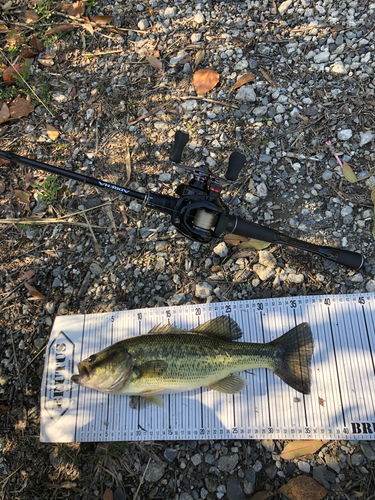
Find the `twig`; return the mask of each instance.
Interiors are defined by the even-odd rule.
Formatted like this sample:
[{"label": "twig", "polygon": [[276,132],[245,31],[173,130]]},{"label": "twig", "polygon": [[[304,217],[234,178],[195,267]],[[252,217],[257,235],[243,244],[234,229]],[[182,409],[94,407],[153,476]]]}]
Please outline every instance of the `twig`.
[{"label": "twig", "polygon": [[89,24],[96,27],[105,28],[110,28],[123,31],[131,31],[139,33],[148,33],[148,31],[142,30],[120,28],[115,27],[117,26],[110,25],[106,25],[98,23],[91,21],[89,23],[80,17],[68,15],[60,12],[56,12],[56,14],[61,16],[72,20],[77,22],[81,24]]},{"label": "twig", "polygon": [[133,125],[156,113],[170,104],[171,103],[167,103],[160,105],[153,109],[149,112],[141,116],[135,120],[129,123],[129,125]]},{"label": "twig", "polygon": [[95,56],[111,54],[115,53],[119,53],[124,52],[124,49],[118,49],[120,50],[115,50],[102,52],[92,53],[82,53],[81,56]]},{"label": "twig", "polygon": [[86,215],[86,213],[83,213],[83,214],[85,218],[91,234],[94,242],[94,246],[95,252],[99,255],[103,254],[102,253],[102,250],[96,238],[91,225]]},{"label": "twig", "polygon": [[148,469],[151,459],[151,457],[150,457],[140,482],[133,498],[133,500],[136,500],[137,497],[142,484],[146,473]]},{"label": "twig", "polygon": [[109,229],[100,226],[94,225],[89,226],[88,224],[77,222],[72,222],[60,219],[61,218],[35,219],[22,219],[12,218],[10,219],[0,219],[0,224],[15,224],[19,223],[22,224],[28,224],[45,225],[54,223],[59,224],[70,224],[83,227],[90,227],[100,229]]},{"label": "twig", "polygon": [[23,388],[23,385],[19,368],[16,352],[13,335],[11,328],[10,330],[10,334],[12,345],[14,358],[17,372],[18,380],[19,378],[20,387]]},{"label": "twig", "polygon": [[21,371],[22,372],[26,371],[27,369],[35,360],[47,347],[48,344],[46,344],[34,357]]},{"label": "twig", "polygon": [[0,49],[2,53],[4,58],[5,58],[9,65],[13,67],[14,71],[16,72],[23,82],[34,95],[37,99],[43,106],[48,112],[52,117],[54,116],[39,97],[29,85],[26,81],[22,76],[18,70],[13,65],[9,60],[2,49]]}]

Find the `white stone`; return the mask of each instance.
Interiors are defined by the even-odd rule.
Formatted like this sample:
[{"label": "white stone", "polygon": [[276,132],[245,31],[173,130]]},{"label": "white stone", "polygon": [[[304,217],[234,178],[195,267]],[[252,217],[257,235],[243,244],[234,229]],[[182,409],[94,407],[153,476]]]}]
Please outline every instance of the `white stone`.
[{"label": "white stone", "polygon": [[341,216],[344,217],[352,213],[353,209],[351,206],[347,205],[345,206],[341,209]]},{"label": "white stone", "polygon": [[276,264],[276,260],[274,256],[270,251],[266,250],[261,250],[258,255],[259,263],[267,267],[274,268],[275,268]]},{"label": "white stone", "polygon": [[266,184],[263,182],[261,182],[261,183],[257,185],[257,195],[260,197],[266,197],[268,193],[268,190]]},{"label": "white stone", "polygon": [[186,110],[187,111],[191,111],[197,108],[198,106],[198,101],[193,99],[192,100],[188,100],[181,104],[182,108]]},{"label": "white stone", "polygon": [[282,2],[280,6],[278,8],[279,12],[281,15],[292,5],[293,1],[294,0],[287,0],[283,2]]},{"label": "white stone", "polygon": [[320,52],[314,56],[314,62],[318,64],[320,64],[329,61],[330,57],[330,53],[327,51],[323,51],[325,52]]},{"label": "white stone", "polygon": [[245,85],[240,88],[236,94],[235,99],[239,101],[246,102],[252,102],[256,101],[256,96],[255,92],[253,88],[246,85]]},{"label": "white stone", "polygon": [[367,144],[372,141],[375,136],[371,131],[367,131],[365,132],[361,132],[360,135],[360,146],[365,146],[363,145]]},{"label": "white stone", "polygon": [[335,74],[342,75],[346,74],[347,72],[344,63],[340,60],[338,60],[334,62],[334,63],[331,67],[331,72]]},{"label": "white stone", "polygon": [[171,174],[167,173],[163,173],[159,175],[159,181],[163,182],[167,182],[171,180]]},{"label": "white stone", "polygon": [[248,66],[248,61],[245,59],[243,59],[236,64],[234,68],[234,71],[240,71],[246,69]]},{"label": "white stone", "polygon": [[203,24],[205,22],[205,18],[203,14],[200,12],[198,12],[194,17],[194,21],[198,24]]},{"label": "white stone", "polygon": [[194,44],[200,41],[202,36],[200,33],[193,33],[190,38],[192,43]]},{"label": "white stone", "polygon": [[353,133],[351,129],[342,129],[344,130],[340,130],[337,135],[339,140],[343,140],[344,141],[348,140],[352,137]]},{"label": "white stone", "polygon": [[302,274],[289,274],[288,278],[291,283],[294,283],[299,284],[304,282],[304,275]]},{"label": "white stone", "polygon": [[149,26],[148,20],[146,19],[141,19],[138,23],[138,27],[140,30],[144,30],[148,28]]},{"label": "white stone", "polygon": [[275,273],[274,269],[265,266],[261,264],[255,264],[253,267],[254,272],[257,274],[260,279],[260,280],[265,281],[274,276],[276,274]]},{"label": "white stone", "polygon": [[176,56],[171,58],[170,60],[170,64],[172,67],[178,64],[189,55],[188,54],[186,51],[180,51]]},{"label": "white stone", "polygon": [[164,17],[168,18],[172,19],[171,18],[175,17],[175,16],[177,12],[177,8],[174,6],[172,7],[167,7],[164,11]]},{"label": "white stone", "polygon": [[216,246],[215,246],[213,250],[215,254],[222,258],[225,258],[228,254],[228,248],[225,242],[221,242]]}]

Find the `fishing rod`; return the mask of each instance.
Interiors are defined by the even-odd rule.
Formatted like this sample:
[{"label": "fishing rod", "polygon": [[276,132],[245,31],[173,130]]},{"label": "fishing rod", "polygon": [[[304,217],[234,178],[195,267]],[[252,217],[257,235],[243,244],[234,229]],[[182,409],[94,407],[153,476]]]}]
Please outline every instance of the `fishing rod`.
[{"label": "fishing rod", "polygon": [[[190,239],[200,242],[207,243],[227,233],[231,233],[239,236],[292,247],[312,253],[352,269],[357,270],[361,268],[364,262],[363,256],[358,253],[328,246],[320,246],[285,235],[274,229],[260,225],[231,214],[228,206],[221,200],[220,195],[226,180],[213,175],[205,165],[198,168],[187,166],[180,164],[183,151],[189,139],[189,135],[181,131],[176,131],[174,143],[170,157],[172,164],[191,173],[191,180],[187,183],[180,183],[176,190],[177,197],[152,192],[142,193],[101,180],[54,166],[5,151],[0,150],[0,158],[23,164],[27,166],[98,187],[116,191],[142,202],[147,206],[170,216],[172,224],[176,227],[179,232]],[[238,152],[234,152],[230,155],[228,168],[224,178],[228,181],[236,181],[245,161],[245,156]]]}]

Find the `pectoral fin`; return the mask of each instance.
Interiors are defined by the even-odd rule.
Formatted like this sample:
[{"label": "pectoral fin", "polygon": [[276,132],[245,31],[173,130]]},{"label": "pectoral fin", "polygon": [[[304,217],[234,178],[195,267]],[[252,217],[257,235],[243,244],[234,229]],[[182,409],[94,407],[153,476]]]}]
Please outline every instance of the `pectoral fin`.
[{"label": "pectoral fin", "polygon": [[246,385],[246,380],[242,377],[238,375],[232,374],[225,378],[216,382],[212,383],[206,386],[219,392],[230,394],[234,394],[240,392]]},{"label": "pectoral fin", "polygon": [[130,402],[130,407],[133,409],[138,409],[138,410],[146,408],[149,404],[153,404],[164,409],[165,405],[164,401],[162,397],[156,394],[147,394],[149,395],[136,396],[132,396]]}]

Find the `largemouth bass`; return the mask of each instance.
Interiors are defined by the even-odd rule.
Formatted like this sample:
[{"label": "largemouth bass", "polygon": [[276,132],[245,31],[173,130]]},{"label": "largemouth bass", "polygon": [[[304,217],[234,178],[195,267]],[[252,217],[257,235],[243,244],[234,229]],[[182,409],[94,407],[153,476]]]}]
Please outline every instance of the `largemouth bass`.
[{"label": "largemouth bass", "polygon": [[295,390],[304,394],[310,394],[310,367],[314,346],[312,333],[308,323],[302,323],[278,338],[268,343],[255,343],[233,342],[242,337],[242,332],[238,324],[229,316],[220,316],[188,331],[172,325],[155,326],[147,334],[122,340],[91,356],[78,364],[79,375],[73,375],[71,380],[76,383],[102,392],[140,396],[150,403],[163,407],[164,403],[160,395],[194,390],[204,386],[223,393],[236,394],[246,386],[246,380],[235,373],[254,368],[268,368]]}]

